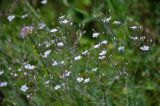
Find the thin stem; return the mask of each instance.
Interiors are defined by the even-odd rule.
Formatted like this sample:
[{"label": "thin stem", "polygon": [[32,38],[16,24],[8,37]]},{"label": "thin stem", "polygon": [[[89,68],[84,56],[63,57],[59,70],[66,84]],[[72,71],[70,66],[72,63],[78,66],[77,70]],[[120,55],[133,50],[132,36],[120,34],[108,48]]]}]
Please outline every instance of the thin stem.
[{"label": "thin stem", "polygon": [[136,100],[135,95],[135,78],[139,64],[140,56],[139,56],[137,60],[136,68],[133,76],[133,82],[132,80],[133,87],[132,85],[134,93],[133,92],[133,97],[134,101],[133,99],[134,103],[134,106],[136,105],[136,101],[135,98]]},{"label": "thin stem", "polygon": [[29,37],[34,45],[36,50],[37,50],[38,54],[38,56],[39,56],[42,63],[45,69],[45,75],[48,75],[49,73],[49,72],[45,63],[42,57],[38,48],[36,44],[31,36],[29,36]]}]

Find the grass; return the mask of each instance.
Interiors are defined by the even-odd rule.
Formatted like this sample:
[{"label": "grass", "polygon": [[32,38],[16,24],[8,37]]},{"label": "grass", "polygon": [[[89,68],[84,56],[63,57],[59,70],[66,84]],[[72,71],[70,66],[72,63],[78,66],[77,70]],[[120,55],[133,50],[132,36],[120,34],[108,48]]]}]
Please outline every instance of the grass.
[{"label": "grass", "polygon": [[[159,93],[159,80],[160,71],[159,67],[160,59],[159,57],[160,51],[158,43],[156,41],[160,39],[157,37],[147,35],[145,26],[141,26],[140,21],[133,21],[139,18],[131,15],[129,10],[126,10],[131,2],[127,1],[126,3],[118,1],[106,1],[100,2],[95,0],[92,4],[91,0],[81,1],[55,1],[55,4],[50,1],[44,5],[40,4],[35,1],[29,2],[26,0],[22,1],[15,1],[12,3],[3,2],[4,5],[1,7],[0,46],[0,104],[3,106],[10,106],[14,105],[19,106],[47,106],[45,105],[54,106],[159,106]],[[7,17],[13,15],[16,17],[9,21]],[[26,18],[20,17],[25,14],[27,14]],[[24,33],[25,39],[21,38]],[[63,7],[58,9],[58,5]]]}]

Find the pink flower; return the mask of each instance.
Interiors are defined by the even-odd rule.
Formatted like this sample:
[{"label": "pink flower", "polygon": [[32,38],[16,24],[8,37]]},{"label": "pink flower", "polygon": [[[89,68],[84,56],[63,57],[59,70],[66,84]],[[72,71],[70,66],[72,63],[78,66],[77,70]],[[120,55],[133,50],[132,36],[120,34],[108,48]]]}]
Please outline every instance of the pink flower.
[{"label": "pink flower", "polygon": [[25,39],[27,35],[31,34],[33,30],[33,27],[31,26],[26,26],[22,27],[20,34],[20,38]]}]

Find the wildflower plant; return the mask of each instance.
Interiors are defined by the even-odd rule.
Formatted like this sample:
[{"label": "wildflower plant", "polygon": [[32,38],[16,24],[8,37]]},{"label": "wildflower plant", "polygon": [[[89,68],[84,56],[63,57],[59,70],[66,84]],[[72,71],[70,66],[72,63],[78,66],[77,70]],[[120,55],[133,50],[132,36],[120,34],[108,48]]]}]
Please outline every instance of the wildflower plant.
[{"label": "wildflower plant", "polygon": [[[16,23],[16,19],[19,14],[15,15],[10,14],[5,20],[9,20],[7,24],[3,24],[0,30],[2,33],[0,43],[0,57],[1,61],[0,66],[0,89],[4,92],[6,92],[3,104],[20,105],[43,105],[52,104],[56,106],[61,105],[67,106],[88,105],[92,106],[121,105],[134,105],[139,104],[135,101],[143,96],[139,94],[143,92],[136,87],[151,87],[145,82],[143,82],[143,79],[148,77],[148,74],[153,74],[149,70],[155,71],[155,73],[159,73],[158,62],[155,62],[159,52],[154,54],[156,47],[154,41],[143,34],[144,30],[140,25],[135,26],[134,23],[130,22],[126,17],[122,19],[113,15],[109,11],[108,15],[101,15],[94,17],[92,17],[95,24],[100,27],[96,28],[93,26],[86,30],[87,23],[84,22],[76,23],[70,14],[62,15],[57,18],[57,25],[48,25],[41,17],[31,6],[27,1],[27,7],[31,11],[22,15],[19,23],[14,28],[12,23]],[[46,0],[42,0],[41,4],[45,5],[49,2]],[[141,98],[141,101],[145,103],[145,98]],[[155,89],[160,85],[155,85]],[[26,17],[33,17],[31,19]],[[140,80],[136,79],[140,77]]]}]

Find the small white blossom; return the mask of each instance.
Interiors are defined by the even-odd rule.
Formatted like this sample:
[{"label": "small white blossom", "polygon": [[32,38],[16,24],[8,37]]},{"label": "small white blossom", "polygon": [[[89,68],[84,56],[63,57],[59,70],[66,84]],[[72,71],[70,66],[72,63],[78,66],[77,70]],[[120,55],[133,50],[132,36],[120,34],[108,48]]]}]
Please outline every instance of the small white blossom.
[{"label": "small white blossom", "polygon": [[58,63],[60,64],[65,64],[65,62],[63,60]]},{"label": "small white blossom", "polygon": [[70,71],[66,71],[62,73],[64,74],[61,75],[61,78],[64,78],[69,77],[71,72]]},{"label": "small white blossom", "polygon": [[0,72],[0,76],[4,73],[2,69]]},{"label": "small white blossom", "polygon": [[55,28],[53,29],[51,29],[50,32],[53,33],[59,31]]},{"label": "small white blossom", "polygon": [[25,97],[30,98],[31,96],[29,94]]},{"label": "small white blossom", "polygon": [[57,42],[57,46],[60,47],[64,46],[63,42],[59,42],[58,44]]},{"label": "small white blossom", "polygon": [[77,56],[73,58],[75,59],[73,60],[79,60],[83,57],[79,56]]},{"label": "small white blossom", "polygon": [[97,38],[99,35],[100,34],[96,32],[92,34],[94,35],[91,37],[93,37]]},{"label": "small white blossom", "polygon": [[61,16],[58,18],[61,19],[65,18],[65,15]]},{"label": "small white blossom", "polygon": [[118,25],[122,23],[119,21],[114,21],[113,24],[114,24]]},{"label": "small white blossom", "polygon": [[26,92],[28,89],[29,88],[25,85],[27,84],[23,85],[22,85],[20,89],[21,91]]},{"label": "small white blossom", "polygon": [[8,70],[11,70],[13,68],[9,67]]},{"label": "small white blossom", "polygon": [[138,37],[130,37],[131,39],[135,41],[136,40],[138,40]]},{"label": "small white blossom", "polygon": [[145,39],[145,36],[141,36],[140,39],[142,41],[146,40]]},{"label": "small white blossom", "polygon": [[114,79],[117,80],[121,77],[119,76],[115,76]]},{"label": "small white blossom", "polygon": [[102,51],[98,54],[101,56],[105,55],[107,51],[105,50]]},{"label": "small white blossom", "polygon": [[19,68],[18,70],[19,72],[22,71],[22,68]]},{"label": "small white blossom", "polygon": [[23,18],[23,19],[29,16],[26,14],[22,15],[21,18]]},{"label": "small white blossom", "polygon": [[82,82],[84,79],[81,77],[79,77],[75,80],[77,80],[77,82]]},{"label": "small white blossom", "polygon": [[105,59],[105,56],[100,56],[98,59],[102,60]]},{"label": "small white blossom", "polygon": [[24,72],[24,75],[27,76],[27,72]]},{"label": "small white blossom", "polygon": [[64,61],[60,61],[60,64],[64,64],[65,62]]},{"label": "small white blossom", "polygon": [[119,48],[118,46],[118,51],[120,52],[124,52],[125,48],[124,46],[120,46]]},{"label": "small white blossom", "polygon": [[54,66],[58,65],[58,62],[57,61],[53,61],[52,66]]},{"label": "small white blossom", "polygon": [[42,4],[47,4],[47,0],[42,0],[41,3]]},{"label": "small white blossom", "polygon": [[67,24],[69,22],[66,18],[65,20],[61,20],[60,23],[61,24]]},{"label": "small white blossom", "polygon": [[94,48],[99,48],[100,46],[100,44],[96,44],[95,46],[94,44]]},{"label": "small white blossom", "polygon": [[15,15],[11,15],[7,17],[8,21],[12,22],[11,21],[15,18]]},{"label": "small white blossom", "polygon": [[35,66],[30,64],[27,64],[23,67],[26,69],[27,69],[31,70],[35,68]]},{"label": "small white blossom", "polygon": [[131,26],[130,28],[133,30],[142,29],[142,26]]},{"label": "small white blossom", "polygon": [[6,85],[9,83],[5,82],[0,82],[0,87],[8,86]]},{"label": "small white blossom", "polygon": [[133,26],[129,27],[133,30],[135,30],[139,28],[136,26]]},{"label": "small white blossom", "polygon": [[46,50],[48,51],[44,52],[44,56],[43,57],[47,58],[48,56],[51,52],[51,50]]},{"label": "small white blossom", "polygon": [[51,44],[50,42],[46,41],[44,43],[46,46],[47,49]]},{"label": "small white blossom", "polygon": [[59,85],[57,85],[53,88],[56,90],[60,89],[62,87]]},{"label": "small white blossom", "polygon": [[19,75],[16,73],[15,72],[13,76],[16,77]]},{"label": "small white blossom", "polygon": [[92,71],[96,72],[98,68],[96,67],[97,68],[93,68]]},{"label": "small white blossom", "polygon": [[107,23],[110,22],[111,18],[111,16],[108,18],[106,18],[102,19],[103,23]]},{"label": "small white blossom", "polygon": [[88,78],[84,80],[84,83],[86,83],[90,82],[90,78]]},{"label": "small white blossom", "polygon": [[65,75],[66,77],[70,76],[70,73],[72,72],[68,71],[70,72],[66,72]]},{"label": "small white blossom", "polygon": [[86,51],[82,52],[83,55],[87,55],[88,51],[89,50],[84,50]]},{"label": "small white blossom", "polygon": [[49,80],[45,82],[43,83],[47,85],[48,85],[50,81]]},{"label": "small white blossom", "polygon": [[39,29],[43,29],[46,25],[44,22],[40,22],[42,23],[39,23]]},{"label": "small white blossom", "polygon": [[104,40],[100,43],[103,44],[107,44],[109,42],[105,40]]},{"label": "small white blossom", "polygon": [[148,51],[149,50],[149,46],[143,46],[139,48],[144,51]]}]

